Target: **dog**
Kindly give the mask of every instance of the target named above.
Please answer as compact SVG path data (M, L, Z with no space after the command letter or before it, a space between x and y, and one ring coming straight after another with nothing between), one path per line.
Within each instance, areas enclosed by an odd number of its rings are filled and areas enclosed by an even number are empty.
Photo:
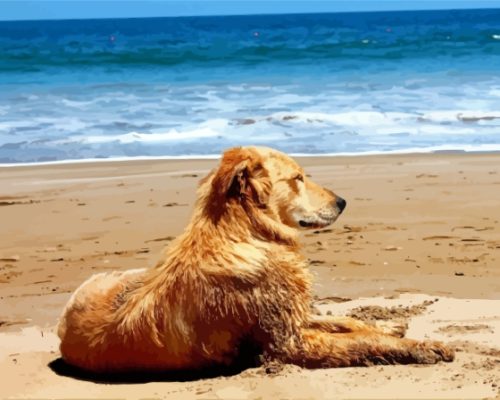
M331 191L314 183L293 159L273 149L257 147L241 147L227 150L222 157L219 166L200 182L194 212L186 229L164 252L154 268L97 274L81 285L68 302L59 323L58 332L62 357L66 362L84 370L100 373L143 371L157 372L162 371L200 370L232 365L242 359L244 353L247 360L269 360L312 368L363 366L378 364L433 363L453 360L453 350L438 342L428 341L420 342L396 336L352 318L313 317L311 313L311 278L306 260L299 252L298 235L300 230L323 228L333 223L346 207L346 201Z

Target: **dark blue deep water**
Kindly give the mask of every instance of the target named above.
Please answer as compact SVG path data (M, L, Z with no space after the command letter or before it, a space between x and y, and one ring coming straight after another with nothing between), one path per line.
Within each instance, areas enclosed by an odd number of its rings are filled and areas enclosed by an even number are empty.
M217 154L226 147L243 144L270 145L291 153L324 154L454 149L477 150L500 149L500 10L400 12L95 20L0 22L0 163L34 162L72 159L145 156L188 156Z

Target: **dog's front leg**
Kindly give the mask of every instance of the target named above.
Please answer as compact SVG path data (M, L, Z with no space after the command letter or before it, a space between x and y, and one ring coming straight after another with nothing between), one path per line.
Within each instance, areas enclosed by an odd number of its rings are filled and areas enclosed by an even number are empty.
M376 333L383 333L398 337L403 337L406 331L407 325L404 323L397 322L391 323L388 322L371 325L354 318L341 316L335 317L334 316L328 317L320 316L322 317L311 316L311 317L307 324L307 328L320 330L321 331L331 333L339 333L360 332L360 331Z
M307 324L307 328L311 329L315 329L323 332L334 333L345 333L361 331L372 331L376 328L367 324L359 320L353 318L347 317L323 317L319 318L315 317L312 317Z
M376 364L433 364L439 361L452 361L454 357L453 350L438 342L420 342L409 339L399 338L382 333L363 331L344 333L329 333L314 329L302 329L301 334L301 344L283 352L282 361L310 368L365 366Z

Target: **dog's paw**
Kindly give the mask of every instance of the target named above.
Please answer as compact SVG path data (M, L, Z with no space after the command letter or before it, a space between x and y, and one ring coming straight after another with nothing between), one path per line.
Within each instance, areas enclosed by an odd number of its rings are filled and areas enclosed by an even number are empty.
M376 321L376 327L385 334L401 338L405 336L408 326L408 325L405 321L401 320L395 320L391 321L390 320L386 321Z
M440 361L450 362L453 361L455 355L454 350L444 344L440 342L432 341L426 341L428 342L423 342L413 347L410 351L410 355L416 363L421 364L434 364Z
M434 353L440 358L440 361L450 362L454 360L455 356L455 350L450 347L446 345L441 342L431 342L431 348Z

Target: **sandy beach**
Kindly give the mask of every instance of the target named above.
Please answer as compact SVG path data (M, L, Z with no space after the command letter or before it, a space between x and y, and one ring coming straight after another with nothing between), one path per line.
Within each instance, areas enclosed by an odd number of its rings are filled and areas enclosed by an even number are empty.
M153 266L163 247L183 231L193 206L197 182L216 165L217 160L159 160L102 162L0 168L0 377L0 398L174 398L191 399L326 398L495 398L500 396L500 154L441 153L437 154L303 158L297 159L316 182L330 188L347 200L347 210L332 227L302 233L303 253L308 257L314 276L315 305L317 313L350 315L370 321L408 324L407 337L447 341L458 351L454 363L428 366L381 366L365 368L306 370L290 365L272 370L263 368L251 369L233 376L185 380L164 378L141 382L106 382L74 376L58 367L58 338L54 331L63 306L80 283L96 272Z

